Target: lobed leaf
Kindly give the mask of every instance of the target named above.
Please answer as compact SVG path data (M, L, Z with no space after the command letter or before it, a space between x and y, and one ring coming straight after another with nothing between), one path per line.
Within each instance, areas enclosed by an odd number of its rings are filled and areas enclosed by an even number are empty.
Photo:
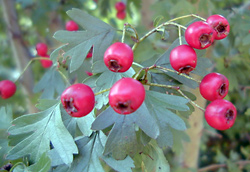
M10 135L9 140L10 138L10 142L14 147L10 151L7 156L8 159L16 159L24 156L29 154L32 162L37 162L39 157L45 152L48 152L50 149L50 141L54 148L58 153L62 159L65 164L70 164L73 160L73 154L78 153L78 151L73 139L63 124L61 117L60 104L58 103L44 111L32 114L28 114L17 118L12 122L13 126L10 127L8 131Z

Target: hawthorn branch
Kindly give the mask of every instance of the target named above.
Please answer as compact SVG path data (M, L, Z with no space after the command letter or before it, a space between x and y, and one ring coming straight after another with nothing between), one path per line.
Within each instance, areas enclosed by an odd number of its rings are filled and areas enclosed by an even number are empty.
M227 168L227 164L211 164L213 165L209 165L209 166L198 169L198 172L201 172L212 171L216 170L220 168ZM241 169L245 166L250 164L250 160L242 160L234 163L239 166L240 170Z

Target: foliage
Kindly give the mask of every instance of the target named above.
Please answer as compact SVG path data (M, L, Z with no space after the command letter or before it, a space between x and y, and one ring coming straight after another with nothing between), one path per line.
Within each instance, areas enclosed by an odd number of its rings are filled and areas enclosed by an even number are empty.
M0 100L1 105L0 110L1 115L0 124L0 167L10 162L14 165L14 171L107 171L171 171L183 170L174 160L185 144L189 139L185 131L189 127L188 118L194 112L193 102L196 98L191 91L199 86L196 78L203 77L212 70L222 73L229 79L230 85L229 95L225 98L236 104L238 115L235 126L227 131L216 131L212 129L204 122L205 126L202 139L199 167L217 163L227 164L227 171L238 171L249 170L249 166L245 165L240 168L239 161L249 159L250 150L248 137L250 128L248 123L250 112L249 86L250 82L249 73L249 47L249 3L238 0L225 2L211 1L182 0L177 2L173 0L156 1L151 8L154 12L152 21L156 27L173 18L189 14L197 14L206 17L212 13L219 13L228 18L231 28L229 36L224 40L216 41L214 45L207 50L197 50L198 62L196 70L192 72L190 76L174 72L169 61L169 55L172 49L181 43L186 44L185 37L178 35L178 27L166 25L141 42L136 42L149 31L140 24L140 12L143 1L133 0L126 1L128 14L125 21L120 21L115 18L115 11L113 7L116 1L99 0L97 3L89 0L65 1L59 1L53 0L48 3L41 1L31 1L17 0L16 5L21 27L24 33L23 37L31 53L35 56L35 44L39 41L46 41L50 46L50 57L53 61L53 66L46 70L41 68L38 62L34 62L32 68L35 76L34 97L30 98L37 108L37 113L29 113L22 100L24 96L20 89L14 97L6 101ZM141 81L147 87L146 98L142 106L135 112L129 115L119 115L108 104L108 91L102 93L123 77L133 77ZM73 118L66 113L59 100L59 96L66 87L75 82L87 84L94 89L96 101L95 109L88 115L82 118ZM126 73L114 73L109 71L103 62L103 55L109 45L122 39L122 29L125 22L132 24L124 26L126 33L125 42L134 48L135 60L132 67ZM0 62L4 66L14 66L15 61L6 58L6 54L11 54L7 38L3 30L7 28L0 27L0 37L4 39ZM63 24L70 19L76 21L80 26L80 30L75 32L64 31ZM0 68L0 78L17 78L17 74L6 67ZM178 23L186 26L198 19L189 18L181 18ZM93 57L87 60L86 56L93 45ZM60 24L55 27L52 19L59 20ZM88 76L84 71L91 71L94 75ZM219 171L226 171L221 167ZM42 38L37 40L37 35Z

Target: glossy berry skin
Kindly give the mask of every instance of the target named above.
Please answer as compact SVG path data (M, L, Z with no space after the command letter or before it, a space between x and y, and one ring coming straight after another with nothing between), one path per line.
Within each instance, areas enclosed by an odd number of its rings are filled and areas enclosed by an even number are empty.
M206 22L214 29L214 39L219 40L224 39L228 35L230 30L230 26L226 18L220 15L211 15L211 16L207 18Z
M126 11L118 11L116 15L117 18L121 20L124 20L126 17Z
M108 47L104 54L104 62L108 69L114 72L125 72L132 66L133 60L133 53L132 48L128 45L124 43L118 42L117 42Z
M194 70L197 64L197 56L195 51L191 46L182 44L184 45L182 45L178 46L173 49L170 54L170 63L173 68L174 69L180 73L183 73L188 74L193 70Z
M199 87L200 88L200 92L203 97L208 100L211 101L218 99L222 99L227 95L229 87L229 82L227 78L223 75L219 73L210 73L206 75L202 80Z
M213 31L214 33L213 29L208 23L200 21L197 21L188 26L185 32L185 38L188 44L192 47L198 49L203 49L208 48L213 42L214 40Z
M143 102L145 98L145 90L143 85L138 81L132 78L122 78L113 85L110 90L109 95L109 103L110 105L117 113L125 115L135 112L141 105Z
M36 46L37 54L40 56L46 56L47 54L48 48L46 44L44 43L40 43L36 44Z
M73 117L81 117L85 116L90 113L93 109L95 104L95 97L94 93L91 88L87 85L80 83L72 85L64 90L61 96L61 101L64 108L67 112L67 113Z
M0 97L4 99L7 99L11 97L15 94L16 90L16 86L15 83L9 80L3 80L1 81L0 82Z
M120 11L124 11L126 8L126 4L124 2L120 1L121 2L116 2L115 7L118 12Z
M212 102L206 107L205 114L205 118L208 124L212 127L218 130L226 130L232 127L233 126L237 115L237 111L234 105L230 102L226 100L222 99L219 99Z
M77 31L79 28L77 23L72 20L71 20L67 22L65 26L66 30L71 31Z
M43 68L47 68L51 67L53 63L52 60L49 60L50 56L48 55L42 57L48 58L48 60L40 60L41 64L43 67Z

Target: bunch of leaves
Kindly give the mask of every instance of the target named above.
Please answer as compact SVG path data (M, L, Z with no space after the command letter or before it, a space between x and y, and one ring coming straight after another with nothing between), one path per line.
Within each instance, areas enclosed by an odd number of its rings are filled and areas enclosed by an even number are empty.
M30 168L36 168L43 162L53 167L52 171L104 171L103 162L115 170L120 170L129 171L136 166L137 169L160 170L164 169L169 172L169 166L163 154L162 148L171 147L175 150L180 149L182 140L187 138L183 132L187 127L185 114L189 114L193 110L188 103L191 99L187 99L172 91L173 94L165 94L170 90L157 89L151 87L146 92L146 97L142 106L135 112L129 115L122 115L118 114L110 107L108 107L108 91L97 96L95 109L87 116L82 118L73 118L68 115L61 106L59 100L41 100L37 106L40 112L32 114L27 114L15 119L9 129L9 145L13 147L8 154L7 159L15 159L27 156L29 157ZM55 33L54 37L64 44L52 52L51 58L56 64L60 58L67 59L69 82L75 76L71 74L80 71L89 50L93 46L92 68L93 76L86 78L83 82L93 88L95 93L108 89L117 81L123 77L132 77L137 72L132 68L123 74L110 72L103 63L103 55L108 46L115 40L116 33L116 29L94 17L78 9L72 9L66 13L83 28L80 31L72 32L62 30ZM164 82L170 85L185 85L191 88L195 88L199 85L196 82L174 72L158 71L150 71L150 82L160 84ZM36 87L36 91L49 90L51 95L56 89L59 94L63 87L64 87L61 78L57 72L57 68L53 66L44 77L40 84ZM156 60L155 64L163 67L172 69L168 59L171 50L175 47L179 45L179 38L172 43L171 47ZM210 64L203 58L199 58L197 69L193 74L205 75L204 69ZM52 91L46 85L50 80L53 84ZM141 168L135 161L143 161ZM96 114L101 109L101 113L95 118ZM193 97L189 93L188 97ZM146 158L151 156L155 158ZM60 86L55 85L61 83Z

